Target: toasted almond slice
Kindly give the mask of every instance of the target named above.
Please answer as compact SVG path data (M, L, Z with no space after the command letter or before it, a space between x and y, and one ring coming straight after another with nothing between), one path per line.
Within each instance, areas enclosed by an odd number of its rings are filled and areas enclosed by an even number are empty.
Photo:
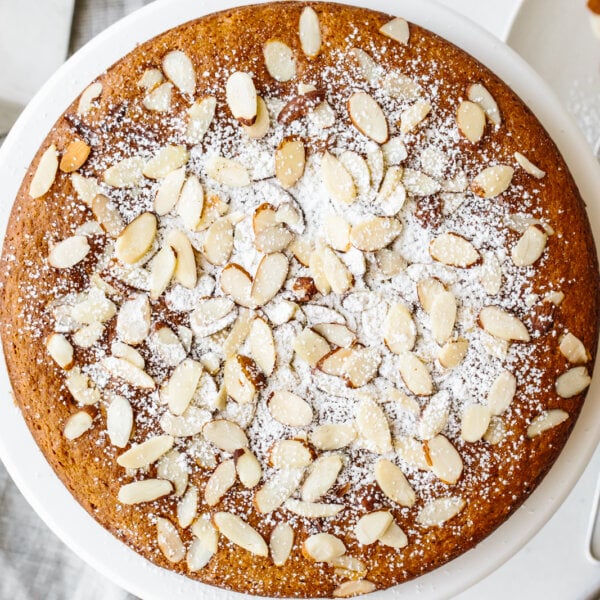
M379 538L379 542L387 546L398 549L405 547L408 543L408 538L404 532L393 520L392 522L386 531Z
M56 147L53 143L44 152L39 161L36 171L31 180L29 189L29 193L32 198L39 198L48 192L54 182L58 168L58 152Z
M277 223L282 223L290 227L294 231L298 233L302 233L305 227L304 218L299 206L294 202L290 201L279 205L277 209L275 217Z
M370 397L363 397L359 402L357 407L355 420L358 434L365 448L372 452L379 454L384 454L392 451L391 434L387 418L384 412L377 402Z
M157 218L151 213L147 212L141 214L128 224L118 237L115 244L115 255L121 261L128 264L132 264L138 262L150 249L155 239L157 228Z
M221 534L234 544L258 556L268 556L268 546L260 534L246 522L236 515L226 512L217 512L213 517L214 523Z
M224 383L228 395L240 404L248 404L253 401L258 389L264 385L265 379L263 374L252 359L246 356L241 355L237 355L227 359L224 369Z
M308 58L314 58L320 53L321 43L321 33L318 15L313 8L306 6L302 12L299 21L299 34L301 46L304 53Z
M416 520L418 524L424 527L429 527L440 526L460 513L465 506L465 502L463 498L455 496L449 496L447 497L442 497L429 501L421 510L417 516Z
M277 211L274 206L268 203L263 203L257 207L253 215L252 222L253 229L255 236L272 227L277 225Z
M402 208L406 199L406 189L402 182L403 169L396 166L391 166L387 170L378 194L376 200L379 212L386 216L395 216Z
M143 100L143 105L146 109L157 112L167 112L171 109L172 91L173 86L171 82L166 82L155 88L146 95Z
M337 294L342 294L348 291L353 284L353 277L349 270L344 263L331 248L325 246L320 251L324 276L325 276L333 292Z
M489 391L487 398L487 405L491 415L500 415L510 406L516 391L517 384L515 376L507 370L503 370L494 381Z
M561 409L551 409L543 412L533 419L527 430L527 435L530 439L540 435L544 432L557 426L565 421L569 418L569 414Z
M546 246L548 236L546 232L536 225L530 225L525 231L517 243L513 248L511 252L511 257L515 265L520 267L529 266L535 263L542 255Z
M157 151L153 158L146 163L143 170L143 175L151 179L161 179L166 177L172 172L179 169L185 165L189 158L189 154L187 150L184 146L167 145Z
M188 486L189 477L188 472L188 466L185 458L181 453L176 450L172 449L160 458L156 466L156 471L158 478L170 481L174 486L174 491L176 496L182 496L186 490Z
M479 105L484 111L489 120L496 126L499 127L502 121L499 107L491 94L480 82L469 86L467 91L469 100Z
M515 152L514 156L518 164L529 174L538 179L545 178L546 172L542 170L534 164L522 154L519 152Z
M108 321L115 315L117 310L115 304L108 298L103 290L97 287L91 287L89 292L84 299L73 306L71 310L71 318L79 323L85 324L98 323L96 322L104 323Z
M154 68L152 69L146 69L140 78L137 83L138 86L147 91L150 91L163 82L164 78L161 70Z
M288 45L278 40L268 40L263 47L263 53L267 70L274 79L280 82L285 82L294 78L296 74L296 65L293 52Z
M353 350L350 348L337 348L324 356L317 362L317 368L328 375L334 375L343 378L347 371L346 364L353 355Z
M340 504L333 504L306 502L293 499L288 499L283 506L285 509L295 514L303 517L312 519L333 517L340 513L344 509L344 505Z
M379 191L384 175L384 157L383 152L380 147L376 147L369 150L366 155L366 160L370 174L371 186L375 191Z
M160 297L169 285L174 275L176 267L176 256L171 246L164 246L152 259L150 267L150 298L155 300Z
M483 257L483 260L480 272L480 280L483 287L487 294L492 295L497 295L500 291L502 283L502 270L500 262L495 254L490 252L486 252Z
M581 340L568 331L560 340L559 349L562 355L572 364L579 364L588 362L590 360L590 356Z
M67 440L71 441L78 438L91 428L93 420L90 414L83 410L71 415L66 422L63 430L63 434Z
M209 177L210 177L220 184L235 188L248 186L250 183L250 177L246 168L237 161L217 156L213 156L206 162L206 171Z
M325 222L325 233L327 240L331 247L338 251L345 252L350 249L350 225L343 217L336 215L329 215Z
M275 153L275 173L278 180L284 188L292 187L302 176L304 172L306 158L304 145L301 140L289 138L285 138L279 145Z
M418 424L418 435L423 440L431 439L441 432L445 427L448 420L450 408L450 398L447 392L441 391L432 397L427 405L424 409Z
M378 250L387 246L401 233L402 225L397 219L384 217L374 217L374 218L364 221L352 227L350 236L350 240L353 246L360 250L370 252Z
M255 86L251 74L238 71L230 75L226 84L226 93L227 103L234 117L242 124L248 126L253 125L256 120L257 114L257 95Z
M321 174L324 185L328 193L332 200L343 205L351 204L356 200L357 194L356 187L351 175L339 160L329 152L325 152L322 157L321 162Z
M268 408L273 418L277 421L285 425L292 427L306 427L312 422L313 416L312 406L299 396L287 390L276 390L271 395L268 401Z
M261 306L267 303L275 297L285 282L289 268L289 263L287 257L281 253L272 253L264 256L259 263L251 290L251 296L252 300L256 306Z
M157 544L162 553L169 562L174 563L178 563L184 559L186 551L185 547L176 528L171 521L165 518L158 517L156 525L157 527Z
M100 187L96 179L83 177L80 173L75 172L70 175L71 184L80 200L89 207L91 207L93 199L100 193Z
M147 296L140 294L127 300L122 304L118 314L116 330L119 337L124 343L135 345L140 344L145 340L149 333L150 329L151 310Z
M350 355L344 363L344 371L343 375L349 387L354 388L358 388L363 386L370 382L377 374L381 361L381 357L376 348L353 348Z
M204 498L207 505L211 507L217 505L220 501L234 484L236 479L236 471L233 459L228 459L219 464L208 480L204 492Z
M65 239L53 246L48 256L48 264L53 267L62 269L71 268L83 260L87 255L90 249L86 236L82 235L75 235Z
M329 345L325 339L310 328L305 328L295 339L293 343L293 348L298 356L312 367L315 367L320 359L330 351Z
M310 443L317 449L322 451L335 450L343 448L351 444L356 438L356 431L352 423L342 423L338 424L325 424L317 426L311 433L309 437Z
M347 598L372 593L378 588L373 582L365 579L360 579L358 580L354 580L343 582L334 589L333 594L333 598Z
M423 100L419 100L402 112L400 118L400 130L404 135L411 133L424 121L431 111L431 105L429 101Z
M511 184L514 172L512 167L505 165L495 165L484 169L474 178L471 184L471 188L474 193L484 198L494 198L505 192Z
M487 306L481 310L479 317L479 321L482 328L488 333L496 337L509 342L514 341L530 342L530 336L524 324L515 316L495 306Z
M260 464L255 455L247 448L244 448L240 451L236 451L235 461L237 473L241 483L248 489L251 489L258 485L262 475L262 469Z
M416 327L411 314L404 304L398 303L391 307L387 314L383 329L384 329L384 340L386 345L390 351L396 354L405 351L409 351L413 349L416 339Z
M431 305L430 314L431 331L437 343L442 345L451 337L456 319L457 311L457 305L455 296L452 292L444 290L436 294Z
M242 428L237 424L227 420L221 419L217 419L206 424L203 428L203 434L206 440L210 442L220 449L224 451L233 453L236 450L248 447L248 439Z
M308 537L304 542L302 548L305 555L313 560L317 562L330 562L336 558L345 554L346 548L344 544L339 538L327 533L319 533Z
M312 89L294 97L282 108L277 117L278 122L284 125L288 125L297 120L301 119L315 111L318 107L324 103L325 95L321 90Z
M579 394L585 390L589 385L591 381L587 368L583 366L575 367L567 371L558 377L555 384L556 391L559 396L563 398L570 398Z
M86 161L90 153L91 149L83 140L75 140L67 146L64 152L59 165L60 170L66 173L71 173L79 169Z
M152 377L143 370L126 360L120 358L109 356L102 359L102 364L110 374L124 381L134 387L145 389L155 389L156 385Z
M417 292L420 303L424 311L428 314L430 314L433 301L436 295L446 289L443 283L438 278L428 278L420 280L417 284Z
M252 323L255 317L254 313L246 309L240 309L238 317L234 325L229 334L223 343L222 350L225 358L229 358L235 355L247 338L250 332ZM241 359L243 368L251 370L252 379L256 385L262 385L263 378L257 370L255 372L255 365L251 359L245 357Z
M443 367L447 369L455 368L463 361L467 354L469 346L469 341L463 338L459 338L445 343L438 355L438 360Z
M160 479L147 479L145 480L137 481L121 486L118 493L118 501L123 504L132 505L147 502L151 502L159 498L169 494L174 490L171 482Z
M327 341L335 346L346 348L352 346L356 339L355 334L345 325L337 323L321 323L314 326L313 330L326 339Z
M144 468L155 462L173 447L174 437L167 435L161 435L149 438L142 443L133 446L117 458L117 463L124 468L133 469Z
M77 114L81 116L85 114L91 110L94 100L100 97L103 87L100 82L94 82L85 89L81 95L79 101L77 110Z
M223 297L202 298L198 303L197 308L190 314L190 324L195 334L199 337L206 337L215 333L230 325L236 318L235 305L229 298Z
M189 437L200 433L205 424L211 419L210 411L193 406L189 406L181 416L175 416L169 412L165 412L160 419L159 424L164 432L175 437Z
M206 96L193 103L187 111L188 115L188 123L186 133L187 141L193 144L197 144L201 141L208 130L213 120L216 107L216 98L213 96Z
M339 155L338 160L351 176L355 185L357 196L365 196L369 193L371 176L367 163L363 157L357 153L353 151L346 150Z
M408 44L410 32L408 23L404 18L397 17L381 26L379 30L382 34L402 44L406 45Z
M65 385L75 400L77 402L82 405L93 405L100 401L101 397L99 391L93 384L90 378L87 374L81 372L78 367L74 367L69 371L65 380Z
M257 114L255 122L251 126L243 125L242 126L247 136L252 139L261 139L268 133L270 126L270 117L268 108L264 100L259 96L257 96Z
M211 264L218 265L223 265L229 260L234 246L234 227L230 218L226 216L218 219L209 227L203 246L204 255Z
M413 393L420 396L427 396L433 394L433 383L430 372L427 367L415 353L408 351L403 351L398 354L398 364L401 376L408 389Z
M459 106L457 113L457 123L459 131L472 143L478 143L483 136L486 122L486 116L480 105L470 101L463 101Z
M411 507L416 502L416 495L401 469L389 460L380 458L375 465L375 479L381 489L389 499L403 506Z
M57 333L52 333L46 340L46 347L53 360L63 369L70 369L74 363L73 358L74 352L73 347L64 335Z
M388 125L383 111L377 102L368 94L364 92L356 92L350 96L347 106L349 115L353 124L361 133L379 144L383 144L388 140L389 136Z
M326 129L332 127L336 121L336 114L331 106L328 102L324 101L317 106L313 111L309 113L309 119L314 125L320 129Z
M196 86L196 73L192 62L186 54L179 50L175 50L166 54L162 62L162 68L165 74L179 89L183 93L193 97Z
M325 296L331 291L331 288L328 280L325 274L323 262L322 253L320 250L315 250L310 253L308 266L315 286L317 288L318 292Z
M181 218L185 226L192 231L196 231L201 221L204 205L204 192L201 183L196 175L189 175L182 188L176 208L177 213Z
M421 96L422 90L421 86L416 82L407 76L396 71L390 71L381 79L381 87L386 94L392 98L409 101L416 100Z
M312 453L304 441L295 439L277 440L269 450L269 461L271 465L277 469L296 468L301 468L309 466L312 461Z
M483 437L486 442L492 445L499 444L504 438L506 431L505 427L504 422L501 418L496 416L492 416L488 428Z
M120 213L118 210L107 197L101 194L96 194L91 203L91 207L95 217L101 227L110 237L117 238L124 228L124 224Z
M119 448L125 447L129 441L133 427L133 410L128 400L121 396L115 395L109 405L106 412L107 426L107 432L111 442L115 446Z
M236 303L246 307L254 307L254 302L251 295L252 287L252 280L249 274L239 265L235 263L230 263L222 270L220 278L220 286L223 292L231 297Z
M261 318L258 318L253 321L251 329L247 339L252 357L261 369L267 376L271 375L274 369L276 360L276 351L272 331L267 322Z
M192 523L196 516L198 505L198 489L194 486L191 485L179 502L177 506L177 515L179 526L184 529L188 528Z
M176 263L174 277L176 282L189 289L194 289L197 282L197 271L195 255L190 241L187 235L183 232L179 230L171 230L167 236L166 241L175 253L176 259Z
M402 182L407 192L413 196L429 196L437 193L441 189L441 185L433 178L425 174L424 172L408 168L403 170Z
M432 472L441 480L445 483L450 484L455 484L461 476L463 468L463 463L460 456L452 444L443 435L438 435L433 438L424 442L425 453L430 463Z
M393 515L388 511L376 511L360 517L355 527L354 533L360 545L370 545L378 541L380 537L384 535L389 528L393 521Z
M417 439L405 436L400 436L395 438L394 448L399 458L411 466L421 470L427 471L431 470L430 466L428 462L422 442L418 441Z
M143 178L143 172L146 162L144 158L135 156L124 159L105 170L103 176L103 181L112 187L121 188L125 188L134 187L140 184Z
M482 439L489 426L491 415L490 407L479 404L470 404L464 408L461 423L461 437L467 442L476 442Z
M178 416L183 414L187 409L197 387L203 370L202 364L192 359L185 359L176 367L171 376L163 385L161 389L161 401L169 406L171 413Z
M154 202L154 210L159 216L163 216L172 210L175 206L178 200L185 178L185 169L182 167L169 173L162 182L156 195Z
M309 473L302 486L301 495L303 501L309 503L313 503L319 500L322 496L328 492L335 482L343 466L343 462L340 454L326 454L319 457L311 466Z
M277 471L255 494L255 504L258 511L263 514L271 513L282 505L295 491L298 487L304 474L305 468L289 468Z
M383 70L369 54L363 50L358 48L351 48L349 54L355 61L358 67L360 73L370 86L376 87L378 86Z
M377 251L375 256L377 264L382 275L386 277L394 277L405 271L407 263L403 256L394 250L384 248Z
M269 543L271 556L276 567L277 566L283 566L287 561L291 553L294 539L294 532L292 528L288 523L281 522L276 525L271 534Z
M192 526L192 532L195 537L189 548L187 556L187 564L189 569L193 572L202 569L210 560L217 550L218 542L218 533L211 522L209 514L203 514L196 520Z
M279 223L271 227L267 227L255 234L255 245L257 250L266 254L281 252L287 249L294 237L285 224Z
M440 235L432 240L429 246L429 252L433 259L446 265L464 268L470 267L480 259L480 255L471 242L456 233L446 233Z

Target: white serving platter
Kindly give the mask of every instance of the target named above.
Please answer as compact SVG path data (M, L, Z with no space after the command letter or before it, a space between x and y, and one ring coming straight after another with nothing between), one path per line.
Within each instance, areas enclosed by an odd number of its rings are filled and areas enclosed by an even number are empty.
M0 371L0 456L21 491L40 516L63 541L92 566L119 585L145 600L196 598L200 600L225 600L244 596L206 586L154 566L132 551L106 531L82 509L55 475L37 447L12 399L6 371ZM252 2L247 0L159 0L109 28L74 55L48 82L27 107L0 150L1 211L0 230L4 236L10 207L29 164L46 133L74 97L94 78L137 44L171 27L210 12ZM514 515L476 548L441 568L403 586L371 595L372 600L390 600L401 595L405 599L448 598L460 592L489 574L519 550L550 518L575 484L592 454L600 437L600 431L595 425L600 417L600 380L596 377L574 431L559 459L541 485ZM395 0L394 12L439 34L466 50L494 71L516 91L546 127L565 157L587 204L596 239L600 239L600 206L595 201L596 190L600 189L600 171L583 137L546 84L520 57L496 38L455 13L430 0ZM387 0L349 0L347 4L366 5L373 9L390 12Z

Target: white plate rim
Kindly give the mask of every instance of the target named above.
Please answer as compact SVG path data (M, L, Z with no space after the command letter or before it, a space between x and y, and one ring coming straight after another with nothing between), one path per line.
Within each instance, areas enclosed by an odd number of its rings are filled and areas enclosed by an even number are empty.
M83 510L56 476L33 440L19 411L9 399L13 397L5 368L0 373L1 405L4 419L0 419L0 456L13 479L27 500L46 523L70 548L93 567L122 587L144 599L183 598L193 594L204 600L223 600L227 597L245 597L198 583L154 566L113 537ZM74 55L44 86L27 107L0 149L0 179L3 183L1 197L5 207L11 206L27 167L48 130L75 96L106 68L140 42L183 22L215 11L257 2L249 0L158 0L108 28ZM479 581L515 554L548 520L566 497L582 473L600 438L600 430L592 426L600 414L600 380L595 377L575 429L556 463L537 489L516 513L477 547L442 567L402 586L373 594L369 598L385 600L399 593L405 598L441 598L450 597ZM498 75L517 92L545 126L565 157L584 199L588 199L588 212L596 240L600 239L600 208L593 202L595 190L600 189L600 171L581 134L549 88L517 54L483 29L433 0L396 0L394 12L443 36L469 52ZM387 0L346 0L351 4L389 12ZM0 229L3 242L8 219L8 209L0 217Z

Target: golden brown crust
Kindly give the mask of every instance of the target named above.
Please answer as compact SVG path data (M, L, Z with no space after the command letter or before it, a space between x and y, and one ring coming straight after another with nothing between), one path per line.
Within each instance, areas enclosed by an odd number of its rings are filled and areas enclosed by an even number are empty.
M565 401L554 393L554 379L570 366L558 349L557 340L564 331L575 332L593 358L596 354L600 308L600 291L596 253L583 202L560 154L532 113L498 78L464 52L413 24L408 47L392 44L377 31L390 17L372 11L323 3L316 7L328 46L314 61L304 58L297 35L298 18L305 3L283 3L230 10L187 23L139 46L100 77L104 89L97 109L84 119L76 116L76 101L68 108L43 143L28 172L13 207L2 258L2 300L0 315L4 353L17 402L38 445L70 492L99 523L152 562L224 588L270 596L328 597L342 580L326 565L305 560L297 543L285 567L274 567L270 559L255 556L223 542L207 567L195 573L187 572L185 561L173 566L155 547L155 529L144 510L115 502L124 472L115 462L117 452L99 426L72 444L61 435L65 420L78 409L63 385L63 374L47 355L43 342L53 329L45 306L57 295L57 275L45 262L50 243L64 238L93 215L77 201L68 176L59 172L50 194L32 201L28 194L29 184L43 151L53 142L60 152L74 139L83 139L93 148L84 175L101 178L104 162L114 162L113 146L122 142L128 151L143 150L148 139L128 136L141 128L152 131L152 144L165 142L179 125L157 113L139 112L140 94L136 83L146 67L159 67L167 50L180 49L191 57L200 76L196 97L211 93L217 96L217 118L225 119L224 72L233 67L252 70L259 90L290 98L299 80L321 82L323 67L336 65L338 58L330 48L343 48L359 27L361 48L387 43L390 49L378 58L385 68L406 64L406 75L415 76L413 57L422 56L419 68L432 70L433 79L440 82L436 101L441 112L454 112L457 97L464 97L467 83L482 81L497 101L504 120L502 128L490 131L476 147L460 142L466 170L491 149L495 161L513 164L512 155L526 148L535 149L535 163L548 174L539 182L517 167L512 183L524 193L504 199L515 212L523 211L525 194L540 190L531 200L555 231L548 239L547 260L532 273L529 289L543 296L551 281L566 297L542 327L531 315L521 315L531 330L544 329L532 342L531 363L542 366L537 398L528 398L527 373L522 372L509 431L503 443L497 446L456 442L465 463L465 473L454 487L437 482L431 494L462 495L467 507L445 527L425 530L414 522L424 502L421 498L411 509L392 509L410 540L418 535L419 543L394 552L382 545L361 546L350 537L346 541L349 554L369 560L368 578L381 589L421 575L473 547L496 528L522 503L544 476L562 449L581 409L584 393ZM290 45L297 59L298 78L288 83L275 83L265 70L260 44L273 37ZM542 409L566 410L570 418L563 424L531 440L525 436L527 426ZM60 294L82 290L95 261L93 254L69 272L69 281L60 280ZM249 510L247 520L268 540L275 523L286 516L282 510L269 519ZM372 486L358 497L368 511L388 506L381 491ZM247 502L250 494L239 485L216 508L221 510ZM299 517L297 542L319 531L320 524ZM146 506L174 519L175 498ZM207 474L196 468L190 478L202 491ZM173 92L173 112L182 112L187 104L177 91ZM111 324L101 340L106 347L115 334ZM351 530L350 519L340 518L339 527ZM103 423L105 408L91 409ZM188 529L180 532L185 543L192 539ZM100 235L91 240L98 248L104 243ZM173 323L177 317L166 312L164 319ZM434 207L421 207L429 219ZM485 451L486 465L481 467L479 457ZM78 348L75 360L86 352Z

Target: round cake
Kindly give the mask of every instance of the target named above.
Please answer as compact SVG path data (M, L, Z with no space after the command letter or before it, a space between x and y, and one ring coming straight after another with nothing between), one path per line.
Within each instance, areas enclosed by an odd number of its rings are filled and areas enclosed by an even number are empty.
M599 315L599 275L595 249L582 199L560 153L530 110L505 84L472 57L436 35L400 18L340 4L289 2L244 7L202 17L139 45L84 90L46 136L24 179L11 214L2 255L1 337L16 401L40 449L77 501L105 528L151 562L203 582L235 591L274 597L347 597L394 586L430 571L471 548L507 519L542 479L562 449L581 409L596 351Z

